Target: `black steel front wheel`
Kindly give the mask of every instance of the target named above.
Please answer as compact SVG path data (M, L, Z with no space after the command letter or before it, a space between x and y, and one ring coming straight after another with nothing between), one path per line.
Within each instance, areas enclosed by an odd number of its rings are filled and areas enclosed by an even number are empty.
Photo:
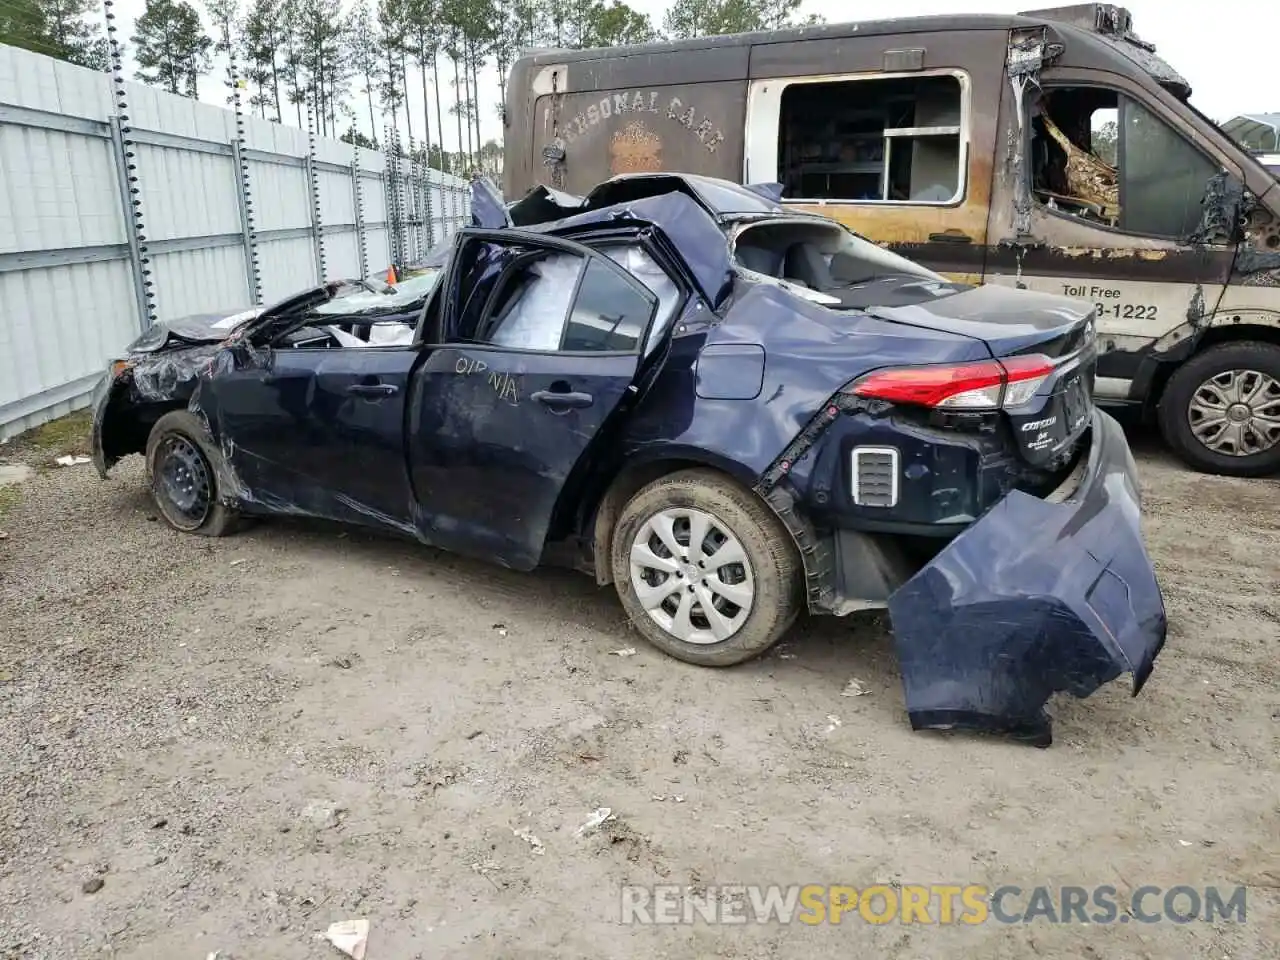
M147 446L147 470L152 495L165 521L177 531L207 536L222 536L233 532L237 518L236 511L219 500L218 468L223 467L220 451L205 439L204 425L190 411L171 411L159 419L151 431Z

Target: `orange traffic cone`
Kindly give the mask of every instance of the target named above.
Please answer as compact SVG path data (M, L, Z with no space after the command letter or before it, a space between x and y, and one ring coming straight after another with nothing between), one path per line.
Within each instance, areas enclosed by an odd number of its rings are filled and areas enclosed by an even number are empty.
M388 284L393 285L397 282L396 274L394 269L394 265L389 265L386 281Z

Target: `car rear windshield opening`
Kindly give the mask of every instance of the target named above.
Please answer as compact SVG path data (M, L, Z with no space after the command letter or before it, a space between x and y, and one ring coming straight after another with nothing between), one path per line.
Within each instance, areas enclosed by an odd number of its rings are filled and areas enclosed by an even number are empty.
M734 241L735 260L739 266L752 272L824 293L837 293L851 287L890 277L902 277L939 281L944 278L835 224L789 220L756 224L743 228Z

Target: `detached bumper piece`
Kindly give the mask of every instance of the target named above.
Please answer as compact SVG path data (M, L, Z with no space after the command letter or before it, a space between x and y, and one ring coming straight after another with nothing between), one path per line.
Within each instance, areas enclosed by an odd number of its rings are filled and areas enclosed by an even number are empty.
M1163 599L1140 532L1140 503L1134 463L1121 427L1109 415L1095 410L1087 465L1078 489L1058 504L1016 491L1008 495L892 595L888 605L913 729L970 729L1009 735L1047 748L1052 741L1050 721L1043 707L1052 694L1064 690L1082 699L1125 672L1132 674L1133 696L1141 690L1166 639L1167 623Z

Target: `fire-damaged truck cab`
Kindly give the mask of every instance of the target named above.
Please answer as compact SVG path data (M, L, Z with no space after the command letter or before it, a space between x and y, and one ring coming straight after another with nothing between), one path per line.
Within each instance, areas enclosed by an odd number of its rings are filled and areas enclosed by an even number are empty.
M1084 299L1096 305L1099 332L1098 395L1100 402L1132 405L1157 422L1173 450L1197 469L1237 476L1280 471L1280 184L1261 164L1190 104L1190 85L1135 35L1128 11L1102 3L1016 15L956 15L822 26L603 50L540 51L516 62L507 87L504 189L512 199L538 184L575 194L612 174L653 171L700 173L748 183L777 182L785 205L827 215L957 281L1015 286Z

